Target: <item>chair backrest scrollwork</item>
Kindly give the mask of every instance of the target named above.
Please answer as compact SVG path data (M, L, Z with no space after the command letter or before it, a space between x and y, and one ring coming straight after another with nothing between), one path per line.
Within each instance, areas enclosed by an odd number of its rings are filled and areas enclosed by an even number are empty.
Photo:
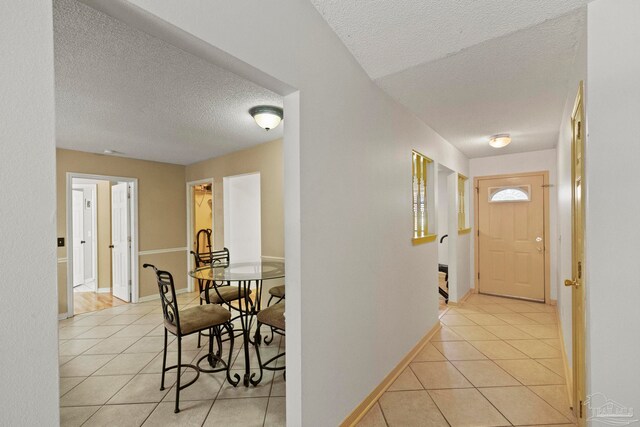
M175 327L178 332L180 332L180 326L179 313L175 289L173 278L171 272L159 270L153 265L144 263L143 268L153 268L155 273L163 311L163 315L165 322Z

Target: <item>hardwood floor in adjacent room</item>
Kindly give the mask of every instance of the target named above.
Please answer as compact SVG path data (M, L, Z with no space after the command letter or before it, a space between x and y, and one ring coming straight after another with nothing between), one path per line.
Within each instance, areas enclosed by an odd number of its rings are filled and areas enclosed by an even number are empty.
M126 304L127 303L115 297L110 293L80 292L74 292L74 314L76 315L100 310Z

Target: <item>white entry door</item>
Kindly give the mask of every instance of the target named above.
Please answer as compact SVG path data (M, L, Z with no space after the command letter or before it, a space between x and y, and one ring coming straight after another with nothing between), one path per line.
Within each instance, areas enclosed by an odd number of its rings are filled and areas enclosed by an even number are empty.
M84 194L82 190L72 190L72 202L73 248L73 286L76 287L84 284L85 280L84 265L85 265L84 254Z
M112 223L112 282L113 284L112 295L124 301L129 302L130 298L131 269L130 260L131 245L130 238L130 221L129 196L129 183L119 183L111 187Z
M261 260L261 206L260 173L226 177L223 181L224 221L224 246L229 249L231 262L256 262Z

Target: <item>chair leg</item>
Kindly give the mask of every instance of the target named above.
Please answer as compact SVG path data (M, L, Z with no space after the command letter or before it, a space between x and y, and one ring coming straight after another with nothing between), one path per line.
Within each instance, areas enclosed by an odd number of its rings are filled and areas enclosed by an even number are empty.
M166 367L167 349L168 333L166 329L164 331L164 338L163 359L162 369L161 382L161 387L160 389L161 391L165 389L164 384Z
M182 370L181 361L181 337L179 334L177 338L178 343L177 368L176 367L177 372L176 391L176 401L174 413L180 413L179 406L180 384L181 368Z
M251 379L250 380L251 382L254 386L260 383L262 379L263 375L263 367L261 358L260 353L259 344L256 339L254 346L256 353L260 370L258 379L254 381L253 378L255 375L255 373L251 375ZM258 321L256 325L256 334L259 334L262 324Z
M235 387L239 384L240 380L240 376L236 373L234 379L231 378L231 365L234 346L235 337L233 333L233 329L230 321L224 326L228 330L229 336L229 352L227 366L227 381Z

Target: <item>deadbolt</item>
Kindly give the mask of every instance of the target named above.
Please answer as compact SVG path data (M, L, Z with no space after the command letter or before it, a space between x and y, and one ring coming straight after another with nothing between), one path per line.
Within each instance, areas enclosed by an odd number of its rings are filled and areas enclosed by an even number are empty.
M542 237L536 237L536 242L541 242L543 240Z

